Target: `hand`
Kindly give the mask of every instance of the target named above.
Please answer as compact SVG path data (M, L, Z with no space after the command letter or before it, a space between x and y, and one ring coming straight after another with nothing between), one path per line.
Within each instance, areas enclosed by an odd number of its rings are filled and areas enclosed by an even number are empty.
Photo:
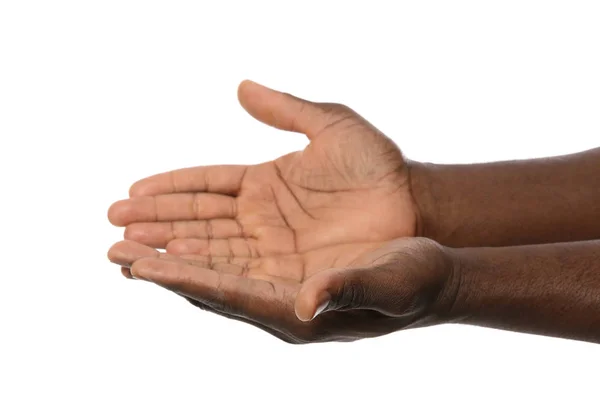
M392 141L349 108L336 104L312 103L247 81L239 86L239 99L243 107L258 120L281 129L304 133L311 141L303 151L289 154L270 162L251 166L213 166L182 169L144 179L131 186L130 199L115 203L109 210L109 219L114 225L127 226L124 237L155 248L165 248L172 254L193 254L251 260L273 256L295 255L335 246L387 241L395 238L417 235L417 213L410 193L408 168L400 151ZM299 281L308 269L299 262L290 266L289 277Z
M250 323L288 342L297 343L332 341L348 341L385 334L401 329L434 324L439 320L447 306L451 306L449 299L455 292L451 290L453 263L445 249L427 238L405 238L382 244L365 244L343 245L301 254L276 256L265 260L259 260L245 267L230 263L226 260L194 255L177 256L156 250L132 241L123 241L114 245L108 253L110 260L129 269L134 277L156 283L185 297L196 306L227 317ZM300 280L291 275L295 261L319 272Z

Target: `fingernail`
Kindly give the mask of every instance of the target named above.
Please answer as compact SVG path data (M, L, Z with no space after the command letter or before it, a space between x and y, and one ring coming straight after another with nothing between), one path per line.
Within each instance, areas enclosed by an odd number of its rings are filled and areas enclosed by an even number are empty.
M317 308L315 312L315 313L311 319L311 320L313 319L324 311L327 307L330 301L328 298L327 300L323 301Z

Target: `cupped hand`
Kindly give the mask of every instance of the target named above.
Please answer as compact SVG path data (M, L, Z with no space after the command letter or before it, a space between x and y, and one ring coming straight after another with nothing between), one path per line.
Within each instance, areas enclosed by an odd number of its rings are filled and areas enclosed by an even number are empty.
M111 260L129 270L135 278L152 282L183 296L200 308L254 325L290 343L334 341L348 341L385 334L401 329L435 324L451 304L452 290L453 260L445 249L433 241L423 238L404 238L384 243L343 244L297 254L276 255L248 260L188 254L179 256L162 252L133 241L122 241L112 246L108 255Z
M410 192L409 168L396 145L388 138L356 113L343 105L311 102L246 81L240 85L238 95L242 106L255 118L273 127L305 134L310 141L305 149L262 164L246 166L221 165L181 169L140 180L131 187L129 199L113 204L109 211L109 221L118 226L126 226L125 238L155 248L166 248L170 254L193 254L218 258L253 260L265 257L301 254L333 246L369 244L417 234L417 212ZM301 266L292 263L286 276L301 277Z

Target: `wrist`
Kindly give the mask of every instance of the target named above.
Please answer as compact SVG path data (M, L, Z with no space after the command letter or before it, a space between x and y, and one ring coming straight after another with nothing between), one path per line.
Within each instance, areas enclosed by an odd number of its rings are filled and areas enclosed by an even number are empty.
M416 220L416 236L430 238L439 242L436 231L436 224L435 220L438 216L435 203L436 199L433 195L434 188L432 184L434 180L435 172L435 168L434 164L409 161L407 163L409 175L410 192L415 210Z
M466 271L465 265L469 257L465 257L465 252L470 252L472 249L456 249L440 245L446 259L447 267L447 274L432 308L432 312L438 323L448 323L459 322L461 318L457 314L460 310L458 306L459 302L459 298L464 289L465 278L464 275Z

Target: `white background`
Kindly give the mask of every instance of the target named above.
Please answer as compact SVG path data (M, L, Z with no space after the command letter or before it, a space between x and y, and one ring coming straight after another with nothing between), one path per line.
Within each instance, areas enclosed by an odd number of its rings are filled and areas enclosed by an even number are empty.
M600 7L597 2L557 1L266 2L262 1L52 1L0 0L0 156L1 183L0 366L0 417L95 417L300 416L304 417L539 416L599 416L600 347L591 344L463 326L444 326L415 330L357 343L290 346L254 328L200 311L180 298L150 284L125 280L106 258L107 248L123 234L106 221L106 211L111 202L125 197L131 182L157 172L191 165L261 162L305 146L304 137L267 128L250 118L236 102L236 84L246 77L309 99L347 103L395 140L411 159L439 162L467 162L555 155L591 148L600 145Z

